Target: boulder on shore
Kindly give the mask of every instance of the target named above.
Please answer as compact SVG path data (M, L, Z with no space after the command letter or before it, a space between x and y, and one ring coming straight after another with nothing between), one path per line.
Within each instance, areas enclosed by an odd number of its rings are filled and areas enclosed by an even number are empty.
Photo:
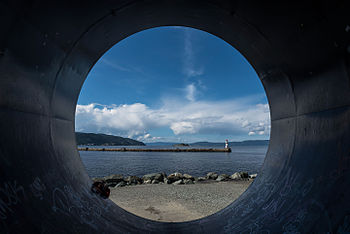
M194 177L188 174L183 174L183 178L186 179L188 179L193 181L196 179Z
M222 174L218 176L216 180L217 181L226 181L230 179L230 177L226 174Z
M248 173L249 172L237 172L235 173L229 177L233 180L238 180L247 179L249 178Z
M248 172L239 172L241 176L241 178L245 179L249 178Z
M183 180L181 179L176 181L172 184L177 185L184 184Z
M194 184L194 182L190 179L184 179L183 182L185 184Z
M164 181L165 177L166 179L167 177L166 173L162 172L161 175L162 175L162 179L160 180Z
M165 184L170 184L172 182L170 181L165 177L163 181Z
M199 177L198 176L197 181L204 181L208 178L204 177Z
M242 179L240 173L238 172L235 173L230 176L230 178L233 180L241 180Z
M165 176L166 176L165 173L153 173L151 174L147 174L142 177L143 182L144 181L151 180L151 182L155 180L159 182L163 181Z
M206 177L207 179L216 180L218 178L218 174L214 172L211 172L207 173Z
M115 174L108 176L104 177L104 180L108 183L118 183L122 181L124 181L124 179L123 175L119 174Z
M123 187L127 185L125 181L122 181L117 184L116 185L115 187Z
M143 184L151 184L152 182L152 180L143 180Z
M257 177L257 174L253 174L249 175L249 178L254 179Z
M109 187L122 187L128 185L149 184L173 184L177 185L182 184L192 184L198 181L198 182L210 180L214 180L218 182L222 181L237 180L244 180L255 179L257 176L257 174L248 175L248 172L243 171L234 173L230 176L226 174L221 174L219 175L215 172L210 172L204 177L194 177L188 174L182 174L178 172L173 173L168 176L164 173L153 173L144 175L142 178L135 176L129 176L125 178L120 174L115 174L101 178L92 178L92 182L104 182Z
M116 183L106 183L106 186L109 187L114 187L118 184Z
M142 182L141 178L140 178L136 176L127 176L125 180L128 185L132 185L141 184Z
M183 179L183 175L180 173L176 172L171 174L166 178L172 183L179 180Z

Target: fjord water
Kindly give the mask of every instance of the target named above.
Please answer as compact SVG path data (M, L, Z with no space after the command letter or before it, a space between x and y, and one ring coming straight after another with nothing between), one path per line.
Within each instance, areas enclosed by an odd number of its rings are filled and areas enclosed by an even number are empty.
M250 174L258 173L263 163L268 146L237 146L231 147L232 153L198 152L114 152L92 151L80 151L80 156L90 177L101 177L113 174L122 174L125 176L133 175L140 176L151 173L162 172L169 174L174 172L187 173L194 176L203 176L212 171L222 174L232 174L238 171L246 171ZM169 148L169 146L154 146L151 148Z

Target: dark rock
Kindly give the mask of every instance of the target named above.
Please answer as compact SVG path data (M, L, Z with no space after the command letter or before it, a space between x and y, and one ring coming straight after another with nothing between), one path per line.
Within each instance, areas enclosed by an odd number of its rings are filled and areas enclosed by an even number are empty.
M152 180L151 184L152 183L153 184L157 184L161 181L156 180Z
M152 180L148 179L150 180L143 180L143 183L146 184L151 184L152 182Z
M144 181L147 180L151 180L152 181L158 173L150 173L152 174L147 174L142 177L143 182Z
M163 179L165 180L163 180L165 184L171 184L171 181L166 178Z
M189 144L181 143L179 144L174 144L173 147L186 147L191 146Z
M104 180L108 183L118 183L122 181L124 181L124 179L123 175L119 174L115 174L113 175L112 175L104 177Z
M241 176L241 178L245 179L249 178L248 172L239 172Z
M180 173L176 172L171 174L166 178L172 183L179 180L183 178L183 175Z
M126 177L125 181L126 181L128 185L132 185L132 184L136 185L137 184L141 184L142 182L141 178L140 178L136 176L130 176Z
M229 176L226 174L222 174L218 176L216 180L217 181L225 181L229 180Z
M184 179L183 182L185 184L193 184L193 181L190 179Z
M211 172L207 173L207 174L206 178L209 179L216 180L218 178L218 174L214 172Z
M164 178L165 173L150 173L152 174L147 174L142 177L143 182L144 181L147 180L151 180L151 181L155 180L162 181Z
M167 175L163 172L158 174L160 174L161 175L157 175L154 179L159 181L160 182L164 180L165 177L166 179Z
M242 178L241 179L241 174L238 172L237 172L233 174L229 177L233 180L241 180Z
M253 174L249 175L249 178L254 179L257 177L257 174Z
M198 176L197 181L204 181L208 179L205 177L199 177Z
M186 179L192 180L192 181L196 179L192 176L188 174L183 174L183 178Z
M178 185L183 184L183 180L181 179L179 180L178 180L173 183L174 185Z
M115 187L123 187L127 185L125 181L122 181L118 183Z
M109 187L114 187L118 184L116 183L112 182L114 183L106 183L106 186Z

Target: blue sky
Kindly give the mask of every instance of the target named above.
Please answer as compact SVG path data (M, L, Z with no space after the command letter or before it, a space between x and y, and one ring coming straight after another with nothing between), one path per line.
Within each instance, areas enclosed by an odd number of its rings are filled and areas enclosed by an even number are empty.
M239 52L227 43L213 35L199 30L183 27L160 27L139 32L118 43L113 47L98 61L89 74L82 89L78 102L76 114L76 131L104 133L134 138L145 142L166 141L184 142L207 141L221 142L227 139L234 141L254 139L268 139L270 130L269 111L265 94L262 86L253 68Z

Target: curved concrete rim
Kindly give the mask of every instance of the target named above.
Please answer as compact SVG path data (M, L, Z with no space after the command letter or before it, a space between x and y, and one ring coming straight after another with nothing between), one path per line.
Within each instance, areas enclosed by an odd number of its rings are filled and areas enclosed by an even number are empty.
M348 4L344 2L288 2L263 3L259 1L194 0L112 1L107 0L78 2L66 1L12 1L0 0L0 120L0 181L0 232L5 233L220 233L238 233L242 232L261 233L322 233L349 232L350 158L350 85L349 72L350 32ZM136 32L155 26L179 25L197 28L218 36L239 50L255 68L265 88L271 111L271 137L267 156L258 177L242 196L226 208L211 216L198 220L181 223L163 223L146 220L125 211L109 200L100 199L89 191L91 182L84 169L75 145L74 124L75 107L81 87L89 71L100 57L117 42Z

